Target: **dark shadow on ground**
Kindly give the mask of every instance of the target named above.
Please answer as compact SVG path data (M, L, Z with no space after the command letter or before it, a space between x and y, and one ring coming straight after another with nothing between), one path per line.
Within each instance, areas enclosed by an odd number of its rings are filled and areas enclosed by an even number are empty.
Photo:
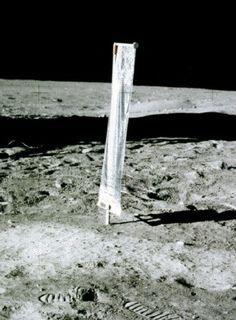
M163 224L190 223L206 221L223 221L236 219L236 210L230 211L226 211L219 213L214 210L196 210L192 211L187 209L186 211L182 211L167 213L154 214L142 215L136 215L136 218L140 221L144 222L152 226L157 226Z
M19 118L0 117L0 147L11 147L10 141L20 144L24 143L30 146L34 147L38 146L52 149L52 148L92 141L105 142L107 126L107 118L103 117L99 118L91 117L80 117L74 116L72 117L65 117L49 119ZM207 140L211 139L218 140L236 140L236 116L217 113L190 114L182 113L176 114L168 114L147 116L139 118L130 118L129 124L127 140L136 141L144 139L163 137L172 138L185 138L201 140Z

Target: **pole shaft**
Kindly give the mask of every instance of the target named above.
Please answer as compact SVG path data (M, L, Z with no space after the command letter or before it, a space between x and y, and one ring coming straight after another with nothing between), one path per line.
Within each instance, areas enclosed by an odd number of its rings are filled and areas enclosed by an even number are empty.
M102 207L106 210L110 205L111 212L120 215L121 211L121 186L123 169L125 154L125 150L127 131L129 116L129 106L132 92L135 58L136 48L136 44L126 44L114 43L113 48L113 61L112 84L112 88L111 107L108 125L106 142L100 189L99 196L98 206Z

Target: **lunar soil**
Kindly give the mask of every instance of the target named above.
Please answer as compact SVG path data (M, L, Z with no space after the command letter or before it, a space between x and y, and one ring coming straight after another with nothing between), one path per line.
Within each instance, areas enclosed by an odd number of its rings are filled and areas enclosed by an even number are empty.
M151 319L151 313L145 317L124 306L127 301L134 301L147 308L161 312L159 319L236 320L236 315L236 143L235 139L211 139L188 136L148 137L127 141L126 155L122 188L122 217L111 215L111 225L105 226L105 213L98 209L97 204L104 150L104 141L81 141L70 143L70 138L67 134L67 143L50 145L30 145L25 141L15 139L1 144L0 149L0 319L21 320L33 320L128 319ZM37 108L37 101L32 100L35 82L9 82L1 79L1 118L31 117L56 117L55 107L71 116L75 113L86 115L81 108L76 109L76 102L71 98L71 107L61 106L66 95L65 84L55 84L55 92L47 89L47 82L38 83L36 92L45 90L44 96L53 101L53 115L43 113L48 102L42 103L42 94ZM83 92L81 106L86 104L90 117L93 111L88 109L93 95L94 102L97 94L100 106L95 107L94 116L101 115L107 107L109 90L97 92L97 84L90 83ZM199 90L195 94L199 102L200 114L202 105L210 101L212 93ZM64 297L78 287L83 289L86 294L79 298L63 301ZM218 92L221 100L216 101L217 106L223 104L223 95L226 102L235 98L235 93ZM21 95L21 86L28 94L25 104L17 104L17 92ZM185 101L190 91L183 89L173 89L178 91L178 101L182 101L181 90ZM156 97L143 112L143 116L153 112ZM147 87L146 95L140 103L144 106L148 95L159 88ZM68 83L73 96L79 87ZM139 102L133 100L131 108L135 114L134 104ZM160 92L171 92L166 88L160 88ZM43 294L46 298L45 302L38 300ZM53 83L49 83L48 88L54 88ZM230 107L226 113L232 114Z

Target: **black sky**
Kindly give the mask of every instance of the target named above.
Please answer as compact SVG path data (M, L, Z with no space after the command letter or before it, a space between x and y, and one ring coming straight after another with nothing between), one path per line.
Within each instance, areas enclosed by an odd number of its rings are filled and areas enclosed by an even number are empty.
M0 78L37 79L54 80L111 82L112 56L112 42L139 42L140 46L137 52L134 84L141 85L179 86L236 90L235 74L236 76L235 24L229 7L226 11L214 4L210 9L200 2L175 6L171 3L159 5L142 2L129 5L114 1L109 5L104 2L89 3L83 7L57 3L49 8L47 3L35 3L30 6L9 8L2 12L4 19L1 26L2 34Z

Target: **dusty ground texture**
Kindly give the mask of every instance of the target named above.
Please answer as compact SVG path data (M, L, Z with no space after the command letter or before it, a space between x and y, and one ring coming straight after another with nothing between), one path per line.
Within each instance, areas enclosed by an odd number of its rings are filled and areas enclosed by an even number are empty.
M48 118L67 117L72 115L83 116L102 116L109 115L111 95L111 85L106 83L91 83L63 82L23 80L6 80L0 79L0 116L10 116L16 118ZM203 89L178 88L134 86L133 91L130 109L130 117L141 117L145 115L179 113L183 112L188 113L215 112L236 115L236 91L230 91L211 90Z
M84 143L43 149L31 148L23 143L0 148L0 319L22 320L27 319L45 320L50 319L64 320L97 319L143 319L122 306L125 299L134 300L149 308L179 315L179 319L226 320L235 320L236 316L236 187L236 141L214 140L201 140L185 138L165 138L157 137L153 139L142 139L138 141L128 141L126 155L122 197L123 215L119 218L112 216L110 226L104 226L104 215L96 207L103 158L104 146L101 142ZM98 295L97 300L42 304L37 298L44 293L66 293L74 286L89 288L93 287Z

